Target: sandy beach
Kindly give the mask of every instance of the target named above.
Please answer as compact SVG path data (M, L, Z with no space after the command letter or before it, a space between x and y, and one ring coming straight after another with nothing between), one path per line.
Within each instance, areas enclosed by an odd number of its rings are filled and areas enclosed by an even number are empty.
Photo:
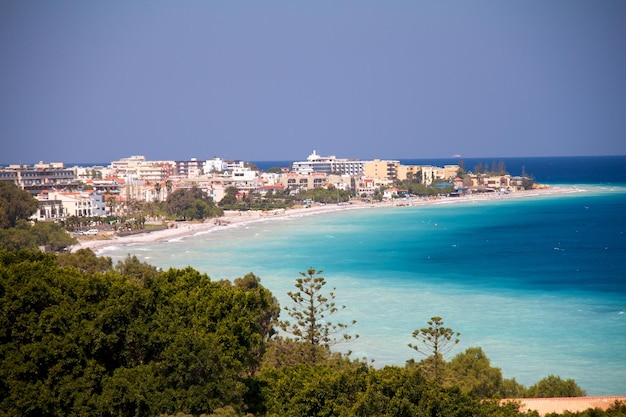
M254 222L290 217L321 214L331 212L369 208L381 208L411 206L420 206L444 204L455 204L486 200L494 200L516 198L530 198L551 195L582 192L586 190L579 188L550 187L546 188L505 194L501 193L493 193L475 194L461 197L425 198L397 199L388 201L369 203L358 200L353 200L349 203L341 204L315 204L309 207L303 207L281 210L240 212L236 211L227 211L223 217L207 219L202 222L166 222L168 228L150 232L141 233L125 236L109 235L103 234L96 237L79 237L79 243L71 247L72 252L82 249L90 248L94 251L113 245L125 245L137 243L153 243L170 240L222 228Z

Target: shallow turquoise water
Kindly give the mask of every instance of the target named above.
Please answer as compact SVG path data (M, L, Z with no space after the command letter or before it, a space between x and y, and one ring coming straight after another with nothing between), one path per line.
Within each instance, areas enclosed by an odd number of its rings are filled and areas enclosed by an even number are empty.
M549 373L575 379L589 394L626 395L626 226L626 187L588 187L591 192L554 196L429 206L354 210L253 223L168 242L109 248L98 253L120 260L129 252L160 268L192 266L217 279L233 279L253 271L285 306L289 301L286 292L291 290L299 272L311 267L322 269L330 287L336 287L338 302L347 306L340 319L359 321L353 329L361 338L337 348L375 361L375 365L402 364L416 353L407 347L414 329L423 327L431 316L442 316L446 325L461 333L461 342L452 355L472 346L481 346L496 367L501 367L505 376L529 386Z

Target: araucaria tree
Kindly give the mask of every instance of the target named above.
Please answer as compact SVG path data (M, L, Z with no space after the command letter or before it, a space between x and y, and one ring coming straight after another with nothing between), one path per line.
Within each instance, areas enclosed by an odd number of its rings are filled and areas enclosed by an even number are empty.
M409 343L408 346L427 357L422 363L426 371L431 374L437 382L441 382L441 373L444 362L443 356L450 351L459 341L460 333L454 331L450 328L443 327L444 322L441 317L434 316L427 323L429 327L416 330L411 335L420 343L414 344Z
M339 339L338 334L346 331L349 326L356 324L356 319L349 324L329 322L328 317L341 310L345 309L345 306L337 307L335 303L335 288L327 294L323 294L323 288L327 283L324 277L319 275L324 272L311 267L305 272L299 272L302 277L296 279L296 287L298 291L287 293L296 305L283 308L294 321L285 320L279 322L279 327L284 331L294 336L297 342L305 343L306 347L305 360L313 365L319 362L322 354L326 354L332 345L350 340L354 337L344 332ZM357 334L354 338L358 338Z

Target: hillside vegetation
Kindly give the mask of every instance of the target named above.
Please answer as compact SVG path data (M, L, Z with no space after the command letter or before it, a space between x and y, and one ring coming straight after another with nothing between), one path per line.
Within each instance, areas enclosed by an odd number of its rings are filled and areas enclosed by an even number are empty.
M471 348L448 361L441 358L438 379L429 372L434 357L430 355L419 361L409 361L404 367L388 366L378 370L372 364L331 352L330 345L343 339L341 333L348 328L339 325L338 338L309 339L304 326L304 338L276 336L274 329L279 323L279 306L273 296L253 273L230 282L214 280L191 268L161 271L130 256L114 267L109 258L98 258L89 250L57 255L28 251L1 251L0 261L0 415L45 416L90 415L109 416L205 415L302 416L521 416L514 404L502 406L495 399L506 396L583 394L573 381L550 377L527 389L513 381L503 379L499 368L493 368L480 348ZM322 286L313 293L332 303ZM610 415L624 415L624 407L615 407ZM302 277L324 280L315 271ZM309 361L311 345L316 349L315 361ZM305 315L302 321L305 325L311 316Z

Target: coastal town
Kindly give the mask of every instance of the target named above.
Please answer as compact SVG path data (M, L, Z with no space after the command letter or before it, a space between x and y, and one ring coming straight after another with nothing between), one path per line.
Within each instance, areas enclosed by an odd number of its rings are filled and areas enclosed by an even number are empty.
M277 167L261 173L254 164L238 160L225 160L220 158L152 161L142 156L132 156L111 162L108 166L67 166L62 162L42 162L32 165L13 164L0 168L0 180L13 183L38 200L39 208L31 219L38 221L58 221L73 217L97 217L125 215L132 211L133 203L158 202L165 201L174 191L194 188L201 190L216 203L222 202L229 190L236 189L236 199L241 200L251 195L260 196L276 193L295 195L302 190L335 189L348 193L353 198L362 200L391 201L412 194L401 185L411 182L445 191L437 194L454 197L478 193L517 193L537 186L527 176L512 176L505 171L503 166L494 165L490 171L473 172L465 169L462 163L440 167L428 165L403 165L397 160L364 160L321 156L314 151L303 161L293 162L291 167ZM97 232L86 230L87 234Z

